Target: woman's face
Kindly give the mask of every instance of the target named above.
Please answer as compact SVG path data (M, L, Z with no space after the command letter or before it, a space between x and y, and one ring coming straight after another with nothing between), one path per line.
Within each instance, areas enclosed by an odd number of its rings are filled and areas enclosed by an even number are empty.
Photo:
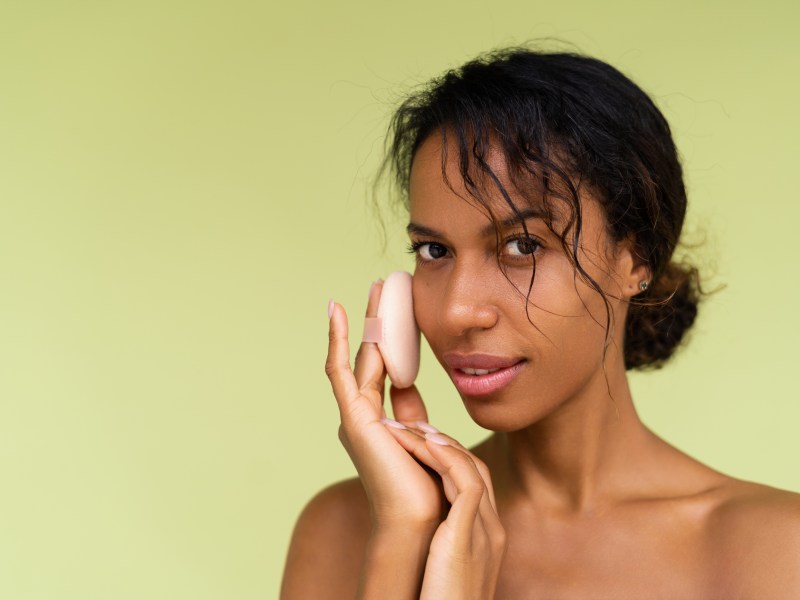
M533 211L526 220L529 239L496 189L486 186L490 207L500 225L500 259L506 270L505 276L498 266L498 243L495 227L482 206L472 199L460 182L456 148L449 148L446 170L455 192L444 182L441 166L441 140L431 135L416 152L410 176L410 215L409 234L418 256L413 280L414 308L417 322L436 356L453 380L472 418L483 427L497 431L513 431L534 423L579 399L607 393L602 364L607 315L604 300L575 274L575 269L561 247L559 239ZM584 195L582 202L582 234L578 256L583 267L607 294L616 323L623 324L626 311L623 299L636 292L627 290L637 283L630 254L625 247L615 248L607 236L599 204ZM619 324L613 332L606 362L608 368L622 363L622 328ZM488 162L507 189L511 189L500 154L494 153ZM536 264L535 280L528 302L528 316L525 309L534 253ZM533 208L515 198L518 209ZM556 221L554 226L559 232L564 224Z

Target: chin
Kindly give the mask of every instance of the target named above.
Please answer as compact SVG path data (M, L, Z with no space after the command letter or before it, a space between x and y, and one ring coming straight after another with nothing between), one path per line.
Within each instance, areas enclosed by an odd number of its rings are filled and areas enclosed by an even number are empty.
M476 424L485 429L496 432L510 432L522 429L530 424L522 419L501 402L490 397L480 398L466 398L462 396L462 400L469 415Z

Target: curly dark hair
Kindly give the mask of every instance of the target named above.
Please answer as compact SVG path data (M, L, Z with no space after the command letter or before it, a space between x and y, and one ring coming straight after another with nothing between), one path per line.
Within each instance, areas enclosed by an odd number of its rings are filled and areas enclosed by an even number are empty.
M659 368L672 355L695 320L702 292L696 267L672 260L683 226L687 201L680 162L667 121L648 95L618 70L599 60L574 53L538 51L516 47L487 53L437 78L405 99L395 112L390 125L382 174L390 173L407 206L411 165L416 152L425 139L438 132L445 148L451 138L457 147L460 174L470 194L488 209L478 181L486 175L518 218L522 213L487 162L489 150L501 151L515 192L524 194L534 188L549 217L546 224L559 238L579 277L601 295L606 305L606 352L610 341L611 309L606 295L577 259L582 220L579 190L585 185L600 202L612 240L633 240L634 253L649 266L651 286L630 300L625 326L624 356L626 369ZM553 229L558 208L568 215L568 224L560 232ZM528 295L535 279L534 259Z

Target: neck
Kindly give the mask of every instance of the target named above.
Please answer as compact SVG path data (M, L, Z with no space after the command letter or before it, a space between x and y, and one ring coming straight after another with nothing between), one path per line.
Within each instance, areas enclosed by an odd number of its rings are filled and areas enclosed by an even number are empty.
M507 499L525 499L534 509L562 513L582 513L611 500L627 488L631 489L642 476L642 463L656 438L642 424L634 407L624 368L609 372L609 384L612 397L601 372L599 381L587 387L582 395L571 399L556 412L520 431L495 434L489 443L489 458L496 481L494 490Z

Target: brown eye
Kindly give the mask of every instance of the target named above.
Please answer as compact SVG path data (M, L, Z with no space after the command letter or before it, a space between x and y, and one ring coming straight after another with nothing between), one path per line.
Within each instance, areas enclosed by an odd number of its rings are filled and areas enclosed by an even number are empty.
M539 247L541 246L538 241L530 237L520 237L511 239L506 242L506 254L510 256L528 256L534 254Z
M443 257L446 255L447 251L445 247L436 243L422 243L417 248L420 257L424 260L435 260Z

